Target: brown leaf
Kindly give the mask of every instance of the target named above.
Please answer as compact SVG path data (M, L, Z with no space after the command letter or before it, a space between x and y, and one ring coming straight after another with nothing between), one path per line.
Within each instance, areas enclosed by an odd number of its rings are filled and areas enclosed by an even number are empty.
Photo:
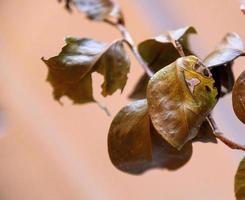
M108 138L108 149L110 158L113 164L119 169L125 172L133 174L139 174L144 172L149 169L154 168L165 168L171 170L177 169L187 163L190 158L192 154L192 146L190 143L184 146L182 150L178 151L165 141L156 131L152 125L149 118L147 110L147 103L145 99L143 100L136 101L125 107L117 114L112 123L109 131Z
M239 165L238 169L235 176L235 185L234 183L235 189L234 187L235 191L235 195L237 200L244 200L245 198L245 158L243 158Z
M96 41L92 39L86 39L70 38L66 38L66 43L59 55L48 59L48 60L43 59L49 70L49 72L47 80L50 82L54 89L53 93L56 100L60 100L61 96L68 96L75 103L86 103L94 100L92 93L92 87L91 72L97 71L103 75L104 75L104 82L102 86L102 94L105 96L113 94L118 89L123 90L127 80L127 74L129 71L129 67L130 63L121 41L116 41L111 44L107 44Z
M232 98L233 108L237 117L239 118L239 120L245 124L245 72L244 70L238 78L234 86L233 92L232 94Z
M214 67L210 70L215 81L215 87L217 88L218 92L218 97L222 97L231 92L233 88L235 81L233 72L232 68L233 64L233 62L229 62L229 63L219 66Z
M196 30L191 26L186 27L171 31L169 31L157 37L150 39L144 41L139 44L138 49L140 54L145 61L151 69L152 71L156 72L166 66L175 61L180 56L178 52L172 42L177 40L183 47L184 53L187 55L193 55L193 53L189 50L188 37L191 34L196 33ZM145 73L140 79L137 84L130 96L130 98L134 99L145 98L146 96L146 87L149 80L148 76Z
M65 0L66 4L66 8L70 11L71 11L71 5L73 5L80 11L86 13L87 17L92 20L101 21L102 21L109 18L115 18L118 22L123 24L124 22L124 20L123 15L120 8L118 4L115 0ZM59 0L60 3L63 0Z
M240 56L245 56L244 46L242 41L239 35L235 33L228 33L222 40L215 50L208 55L204 60L204 64L208 67L211 67L218 66L231 62L235 59Z
M157 72L149 81L147 91L147 97L149 109L149 114L153 124L159 134L168 142L177 149L181 149L184 144L196 137L198 131L205 119L216 103L217 90L213 87L214 81L206 67L203 67L200 60L194 56L178 58L175 62Z

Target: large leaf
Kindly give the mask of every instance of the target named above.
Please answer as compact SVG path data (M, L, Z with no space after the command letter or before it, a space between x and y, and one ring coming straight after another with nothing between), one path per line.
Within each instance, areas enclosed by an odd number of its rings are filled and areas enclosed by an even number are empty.
M200 127L209 113L216 103L217 90L214 87L214 81L206 67L202 65L199 59L194 56L178 58L175 62L157 72L149 81L147 91L147 97L149 108L149 113L153 124L159 134L174 147L180 150L184 144L196 137Z
M233 92L232 95L233 108L237 117L239 118L239 120L245 124L245 72L244 70L238 78L234 86Z
M157 37L150 39L144 41L139 44L138 49L140 54L145 61L151 69L151 70L155 72L175 61L180 56L178 52L173 44L174 41L178 41L183 47L184 53L187 55L193 55L189 49L188 38L189 34L197 33L193 27L186 27L171 31L169 31ZM136 85L134 90L130 96L130 98L134 99L145 98L146 96L146 89L149 78L145 73L140 79Z
M79 11L84 12L85 12L88 18L92 20L96 20L99 21L104 20L110 17L116 18L117 21L121 23L124 23L123 15L119 6L116 2L115 0L65 0L66 4L66 7L70 12L71 8L71 4L75 6ZM63 0L59 0L60 2Z
M241 161L235 176L235 193L237 200L244 200L245 198L245 158L243 158L242 161Z
M234 77L232 69L233 61L240 56L244 56L245 55L244 46L242 41L239 35L235 33L228 33L222 40L215 50L208 55L204 60L205 65L211 68L211 71L215 80L215 83L218 90L219 96L221 97L231 92L234 84Z
M185 145L181 151L179 151L174 148L163 139L156 131L152 125L149 118L147 108L147 100L139 100L125 107L117 114L112 123L109 131L108 138L108 149L110 158L113 164L119 169L126 172L134 174L138 174L142 173L147 170L153 168L165 168L171 170L177 169L187 163L190 158L192 154L192 145L190 144Z
M104 82L102 85L102 94L105 96L113 94L118 89L123 90L127 80L127 75L129 71L129 66L130 64L129 59L123 47L122 41L116 41L111 44L106 44L90 39L66 38L66 43L59 55L48 59L48 60L42 59L48 67L49 71L47 80L50 82L54 89L53 93L56 100L58 100L63 96L67 96L75 102L73 103L85 103L90 101L94 101L92 93L92 87L91 72L97 71L103 75L104 75Z

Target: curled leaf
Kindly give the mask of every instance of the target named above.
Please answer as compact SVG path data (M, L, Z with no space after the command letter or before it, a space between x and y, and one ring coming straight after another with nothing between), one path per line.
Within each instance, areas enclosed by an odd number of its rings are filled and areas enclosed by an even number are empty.
M46 60L43 57L42 59L48 67L49 71L47 81L49 81L54 88L53 92L55 100L59 100L63 96L67 96L75 103L86 103L94 100L92 93L92 84L91 73L95 71L101 73L104 77L104 82L102 86L102 94L105 96L113 94L118 89L123 89L126 83L129 70L130 61L123 47L122 41L116 41L111 44L107 44L96 41L92 39L83 39L68 37L70 38L66 38L66 44L62 49L58 56L53 57Z
M234 86L233 92L232 94L232 98L233 108L236 115L239 119L239 120L245 124L245 72L244 70L238 78Z
M235 59L240 56L245 56L244 46L242 41L239 35L235 33L228 33L222 40L215 50L208 55L204 60L204 64L208 67L211 67L218 66L231 62Z
M181 44L186 55L192 55L191 51L189 50L188 37L191 34L196 33L196 31L192 26L186 27L171 31L169 31L157 37L150 39L144 41L139 44L138 49L140 54L145 61L151 69L151 70L155 72L175 61L180 56L173 43L177 41ZM149 78L145 73L137 83L135 88L129 98L135 99L144 98L146 97L146 89Z
M109 131L108 138L108 149L110 158L113 164L119 169L125 172L133 174L138 174L142 173L147 170L153 168L165 168L171 170L177 169L187 163L190 158L192 154L192 145L190 144L185 145L181 151L179 151L174 148L163 139L156 131L152 125L149 118L147 108L147 102L145 99L143 100L136 101L129 105L123 108L116 116L113 120Z
M211 72L213 75L214 80L215 78L215 83L218 90L219 97L223 97L226 94L230 93L232 90L234 83L234 77L232 69L233 63L234 60L240 56L245 56L244 45L239 35L235 33L228 33L222 40L215 50L208 55L204 60L204 64L209 67L211 68Z
M235 186L234 184L235 188L234 188L235 190L235 195L237 200L244 200L245 198L245 158L243 158L239 165L238 169L235 176Z
M214 81L209 71L201 62L197 57L193 56L178 58L175 62L160 70L150 79L147 89L147 97L149 109L149 114L153 124L159 134L174 147L180 150L184 144L197 136L198 131L205 119L216 103L217 90L214 87Z
M111 17L116 19L119 23L124 23L123 15L119 6L115 0L65 0L66 4L66 7L70 12L71 8L71 4L72 4L80 11L86 13L87 17L92 20L101 21ZM60 2L63 0L59 0Z

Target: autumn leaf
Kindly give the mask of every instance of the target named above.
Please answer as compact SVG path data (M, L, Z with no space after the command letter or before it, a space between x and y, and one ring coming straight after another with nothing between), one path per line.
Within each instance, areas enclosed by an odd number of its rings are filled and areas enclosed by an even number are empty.
M179 168L188 162L192 154L192 146L190 143L185 145L181 151L179 151L174 148L163 139L156 131L152 125L148 113L147 106L147 102L145 99L136 101L128 105L121 110L112 121L108 136L108 149L110 158L113 164L119 169L125 172L133 174L139 174L144 172L149 169L154 168L165 168L170 170L174 170Z
M238 169L235 176L235 195L237 200L244 200L245 198L245 158L243 158L239 165Z
M245 124L245 72L244 70L238 78L234 86L234 88L232 94L232 98L233 108L236 115L239 119L239 120Z
M123 89L126 83L129 70L130 61L124 49L122 41L116 41L110 44L101 43L92 39L83 39L68 37L70 38L66 38L66 43L59 55L48 59L49 60L42 59L48 67L49 71L47 81L49 81L53 87L53 94L55 99L59 101L62 96L67 96L75 103L85 103L94 101L92 89L92 84L91 73L96 71L104 76L104 82L102 85L102 92L103 96L111 95L118 89L124 90Z
M234 84L234 77L232 69L233 61L240 56L244 56L245 54L244 46L242 40L238 34L234 33L228 33L222 40L215 50L208 55L204 60L204 64L209 67L210 67L212 75L215 80L215 83L218 90L219 96L221 97L231 92Z
M177 40L183 47L184 52L186 55L190 55L194 54L189 50L188 36L191 34L196 33L196 30L190 26L171 31L169 31L157 37L150 39L144 41L139 44L138 49L140 54L145 61L151 69L151 70L155 72L175 61L180 56L173 43ZM130 98L135 99L140 99L146 97L146 89L149 79L149 78L145 73L140 79L137 84L130 96Z
M180 150L184 144L197 136L198 131L205 119L216 103L216 99L217 91L214 87L214 81L209 71L196 56L189 56L187 57L183 57L178 59L173 63L158 71L149 81L147 89L147 97L149 109L149 114L153 124L159 134L174 147Z
M66 4L66 8L70 11L71 9L71 5L73 5L80 11L86 13L86 15L89 19L98 21L102 21L109 18L115 18L118 22L123 24L124 22L123 15L120 8L118 4L115 0L65 0ZM60 3L63 0L59 0Z

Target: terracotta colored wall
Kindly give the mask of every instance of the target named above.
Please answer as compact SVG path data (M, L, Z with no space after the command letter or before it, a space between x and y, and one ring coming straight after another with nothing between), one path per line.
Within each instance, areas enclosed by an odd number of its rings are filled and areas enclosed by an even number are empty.
M103 41L110 41L119 35L115 30L104 24L90 23L77 13L70 15L54 0L33 1L29 0L9 0L0 2L0 65L1 69L0 82L0 100L5 118L4 123L5 129L0 131L5 135L0 140L0 200L65 200L130 199L203 200L211 199L218 200L228 200L233 199L233 178L239 159L241 155L228 149L224 145L200 144L194 144L194 154L191 161L179 171L173 172L154 170L138 177L125 174L115 169L110 162L107 152L107 133L111 118L107 117L96 105L73 106L70 101L64 98L65 106L62 107L51 98L51 86L44 81L48 70L39 58L43 56L48 57L57 53L63 44L62 38L67 35L96 38ZM190 0L181 1L175 0L138 0L132 1L126 0L120 1L127 17L129 27L137 42L171 28L175 28L188 24L194 24L199 29L199 36L193 38L194 48L204 55L207 50L211 49L224 33L231 30L236 31L245 39L244 17L238 11L239 1L229 0L208 1L202 0L198 1ZM123 106L129 102L126 97L142 72L137 63L133 61L129 81L122 96L118 93L107 99L102 99L99 94L100 90L101 77L95 77L95 95L98 99L107 104L113 116ZM241 137L245 129L237 120L231 118L232 114L229 96L219 103L219 107L215 113L225 132L232 138L245 140L245 136ZM242 70L245 63L244 60L238 62L236 69L236 75Z

